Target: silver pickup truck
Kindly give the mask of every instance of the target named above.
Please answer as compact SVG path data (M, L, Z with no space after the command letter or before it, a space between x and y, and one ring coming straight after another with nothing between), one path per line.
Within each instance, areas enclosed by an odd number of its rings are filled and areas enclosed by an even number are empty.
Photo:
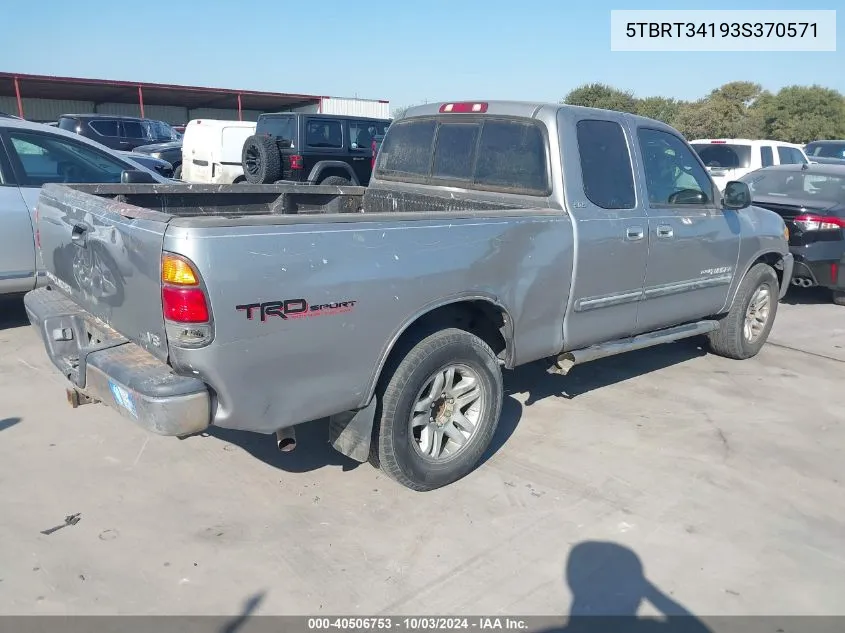
M214 426L274 434L282 450L295 446L294 425L330 417L330 443L360 463L370 460L398 482L415 490L430 490L453 482L474 469L496 430L503 399L502 369L547 359L552 372L564 374L576 363L702 334L715 353L740 360L756 355L767 338L793 269L784 222L777 214L751 206L747 185L731 182L721 196L696 154L674 129L653 120L615 112L549 104L483 102L430 104L411 109L388 129L369 188L296 185L46 185L38 202L38 232L49 284L26 295L24 305L53 362L70 382L68 395L73 406L101 401L154 433L184 437Z

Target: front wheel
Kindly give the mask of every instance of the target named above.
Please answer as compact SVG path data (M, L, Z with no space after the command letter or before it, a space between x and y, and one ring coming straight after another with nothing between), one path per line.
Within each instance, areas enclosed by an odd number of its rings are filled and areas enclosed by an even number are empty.
M750 358L756 355L765 343L772 328L777 311L779 298L779 286L777 277L773 268L765 263L753 265L740 284L729 312L722 320L719 328L708 335L710 349L718 355L739 360Z
M451 328L432 333L415 344L401 360L384 388L380 390L380 413L376 444L379 467L395 481L413 490L428 491L453 483L470 472L489 446L497 426L502 407L503 387L501 370L495 353L483 340L465 331Z

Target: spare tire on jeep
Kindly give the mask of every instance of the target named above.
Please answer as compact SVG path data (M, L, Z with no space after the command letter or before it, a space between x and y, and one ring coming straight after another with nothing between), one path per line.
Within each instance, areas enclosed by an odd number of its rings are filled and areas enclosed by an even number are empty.
M281 157L275 139L269 136L261 135L252 135L246 139L242 151L242 164L246 180L253 184L263 184L276 182L281 176Z

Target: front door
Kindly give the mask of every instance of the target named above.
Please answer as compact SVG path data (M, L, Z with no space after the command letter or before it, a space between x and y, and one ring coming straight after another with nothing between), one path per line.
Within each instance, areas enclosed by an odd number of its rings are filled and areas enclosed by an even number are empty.
M564 109L558 114L562 139L564 172L567 206L572 215L576 230L575 271L568 314L564 324L564 340L566 349L570 350L632 335L636 325L636 318L641 296L648 252L647 221L644 208L635 188L629 140L621 123L621 117L608 114L606 118L582 118L574 122L575 115ZM577 144L570 139L577 137Z
M700 161L684 141L676 134L663 129L638 127L637 136L644 176L643 195L647 201L649 255L642 300L637 317L637 333L644 332L696 320L716 314L723 306L736 271L740 242L740 223L737 211L722 209L720 196Z

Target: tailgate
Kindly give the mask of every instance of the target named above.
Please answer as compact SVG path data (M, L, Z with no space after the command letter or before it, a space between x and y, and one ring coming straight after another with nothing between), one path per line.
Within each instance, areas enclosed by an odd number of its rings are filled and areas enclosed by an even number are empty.
M82 308L163 361L168 357L161 299L160 268L163 238L170 216L133 206L103 195L110 188L94 186L73 186L49 184L42 188L37 207L38 241L49 280Z

